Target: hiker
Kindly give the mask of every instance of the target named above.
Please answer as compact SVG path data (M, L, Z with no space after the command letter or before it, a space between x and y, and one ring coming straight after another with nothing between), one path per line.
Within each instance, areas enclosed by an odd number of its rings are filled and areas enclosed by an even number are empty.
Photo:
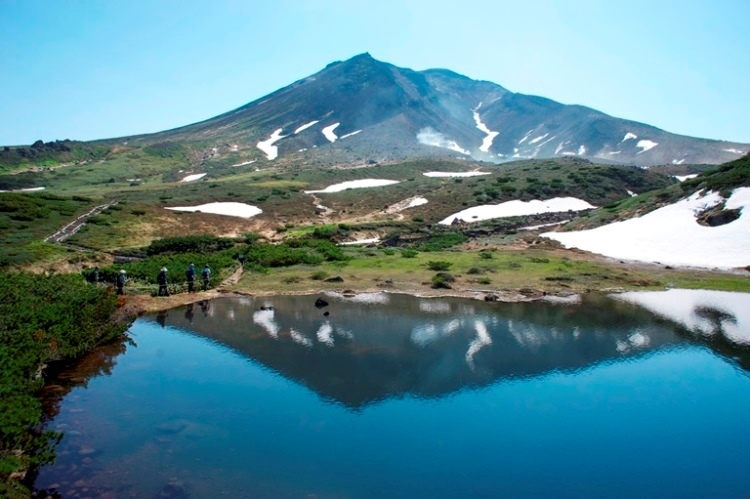
M99 280L99 269L100 268L96 267L92 270L91 270L87 277L87 281L90 283L96 284Z
M168 283L167 276L167 268L163 267L159 273L157 277L157 282L159 286L158 291L158 296L169 296L168 287L167 288Z
M124 286L127 280L126 275L126 271L123 269L119 271L116 277L115 284L116 282L116 295L124 295Z
M188 268L186 272L187 283L188 287L188 292L190 293L194 292L194 283L196 271L195 272L195 267L193 263L191 263Z
M204 291L208 289L210 281L211 271L208 264L205 264L205 265L202 271L203 289Z

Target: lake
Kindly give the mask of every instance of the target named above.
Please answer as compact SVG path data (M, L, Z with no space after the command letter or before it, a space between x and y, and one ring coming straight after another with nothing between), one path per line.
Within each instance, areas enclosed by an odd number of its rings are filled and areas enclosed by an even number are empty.
M431 497L748 497L750 490L746 461L750 442L750 294L672 290L665 293L631 293L511 304L447 298L421 298L394 294L320 295L329 305L316 308L316 296L242 297L213 300L138 319L130 329L131 342L101 348L61 374L47 392L52 428L64 431L56 463L40 470L35 487L56 490L65 497L301 497L310 498Z

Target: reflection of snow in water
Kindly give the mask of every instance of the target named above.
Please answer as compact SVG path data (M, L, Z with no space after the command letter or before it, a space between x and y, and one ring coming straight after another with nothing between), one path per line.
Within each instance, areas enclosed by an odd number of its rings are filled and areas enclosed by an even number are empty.
M313 344L312 341L294 329L290 329L290 334L293 341L302 345L306 347L312 347Z
M478 320L475 323L475 327L477 334L476 338L472 340L466 354L466 360L470 368L475 370L474 359L475 354L488 345L492 344L492 340L488 332L485 324Z
M329 322L326 322L321 325L316 334L318 341L332 347L334 346L333 330Z
M353 296L349 296L343 297L348 301L358 303L381 304L388 304L390 300L388 293L378 292L373 293L363 293L357 294ZM333 295L344 296L338 293L329 293Z
M450 335L459 329L461 322L459 319L453 319L440 325L433 323L419 325L413 329L410 336L412 341L419 346L423 347L439 339Z
M634 349L638 349L647 347L650 343L650 338L646 335L640 332L636 332L628 337L625 341L619 340L616 341L616 347L618 352L623 353L627 353Z
M424 299L419 301L419 307L420 311L424 312L435 313L448 313L451 311L451 307L449 303L444 302L440 301L427 299Z
M630 292L613 295L614 298L639 305L658 315L673 321L688 329L695 334L703 336L721 335L734 343L750 345L750 293L700 290L672 289L666 291L638 292Z
M253 322L263 327L268 332L270 336L274 338L278 338L279 328L275 321L274 316L274 310L260 310L253 313Z
M512 320L508 320L508 329L516 340L522 347L533 348L537 348L548 341L543 334L536 330L535 325L525 324L516 325Z

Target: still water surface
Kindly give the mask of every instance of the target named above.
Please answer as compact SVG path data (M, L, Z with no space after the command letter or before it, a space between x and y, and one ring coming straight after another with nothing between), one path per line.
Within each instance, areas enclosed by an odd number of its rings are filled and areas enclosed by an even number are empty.
M134 343L113 354L97 353L107 367L80 381L58 404L59 411L50 426L65 432L55 465L41 469L36 487L55 489L66 497L499 497L746 497L750 492L747 455L750 444L750 357L747 344L726 337L725 329L743 327L731 310L700 309L707 328L699 331L634 303L603 297L588 297L581 303L498 304L456 299L431 299L381 294L354 297L324 296L331 305L316 309L314 296L221 299L138 319L129 331ZM739 300L750 310L750 294Z

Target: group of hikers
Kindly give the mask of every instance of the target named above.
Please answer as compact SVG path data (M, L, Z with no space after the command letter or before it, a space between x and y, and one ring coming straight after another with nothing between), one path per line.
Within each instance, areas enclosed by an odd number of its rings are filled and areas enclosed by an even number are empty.
M170 296L168 286L169 283L167 274L169 270L163 266L157 276L158 291L156 296ZM192 262L186 270L187 289L189 293L195 292L195 285L196 271L195 266ZM124 295L124 287L127 280L127 274L124 269L119 271L115 279L116 295ZM209 288L212 271L207 263L201 271L201 277L204 291ZM87 276L87 280L92 283L99 283L99 268L95 267Z

